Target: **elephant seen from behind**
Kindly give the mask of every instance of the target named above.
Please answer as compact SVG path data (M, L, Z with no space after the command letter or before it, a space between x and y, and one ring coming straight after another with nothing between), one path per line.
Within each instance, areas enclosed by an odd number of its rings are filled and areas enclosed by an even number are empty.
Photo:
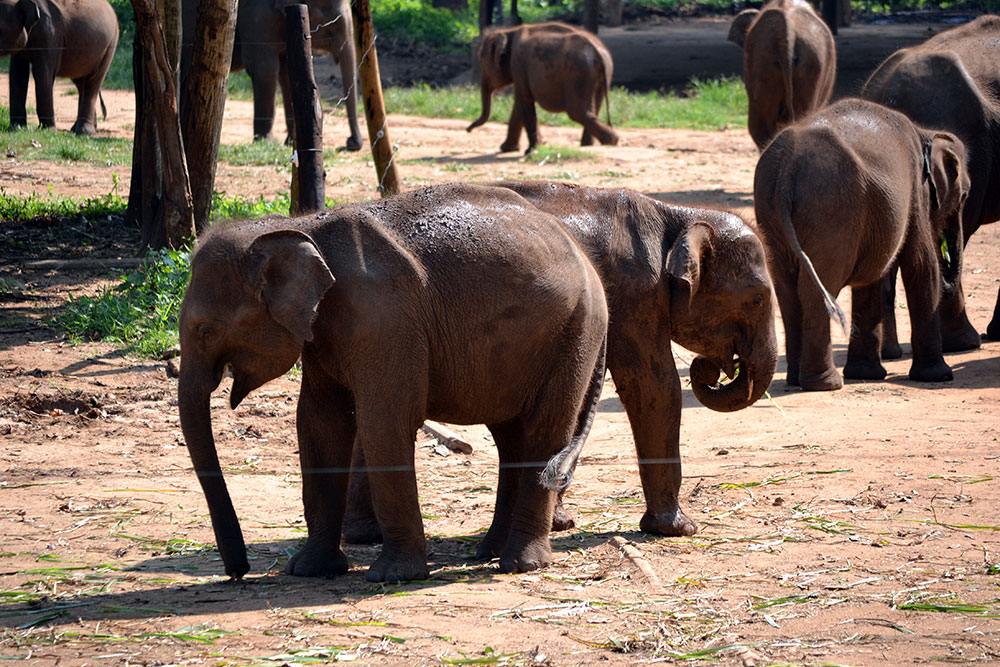
M346 573L349 564L340 544L352 450L361 450L367 463L375 516L385 538L382 553L366 574L370 581L425 579L429 573L414 470L414 437L425 418L488 425L498 446L501 469L494 520L480 547L481 556L499 555L501 572L520 572L542 567L552 560L548 536L557 492L568 483L600 397L605 370L607 311L600 280L587 258L559 222L505 188L452 185L413 191L380 201L338 207L300 219L271 218L219 226L201 237L192 261L192 279L180 312L181 365L178 409L187 446L206 497L226 574L239 579L249 570L241 530L221 472L213 438L209 399L228 365L233 374L230 404L235 409L249 392L287 371L302 356L302 376L297 425L308 541L286 564L289 575L320 576Z
M501 152L519 151L521 131L525 130L528 137L528 153L541 141L535 107L536 102L544 109L551 112L566 112L572 120L582 124L584 129L580 145L592 145L595 139L603 144L617 145L618 135L610 126L610 109L607 125L599 120L599 112L609 93L613 70L612 57L604 44L594 35L584 30L559 22L549 22L493 30L484 35L478 53L481 75L482 113L468 128L468 132L484 124L490 118L493 93L513 85L514 101L506 138L500 148Z
M899 50L884 61L865 83L862 97L903 112L917 124L949 131L964 143L970 188L963 215L963 235L966 243L981 225L1000 220L1000 190L996 185L1000 177L1000 16L985 15L967 24L942 32L919 45ZM942 343L945 351L956 351L980 347L980 334L967 318L961 282L961 264L954 259L946 271L941 306ZM986 331L986 339L1000 340L1000 295L998 291L996 305ZM894 315L890 310L886 315L890 331L894 333Z
M742 48L744 53L744 70L743 77L749 100L748 130L758 149L762 150L780 129L826 104L832 95L836 72L836 56L834 39L830 29L805 0L773 0L760 9L747 9L740 12L731 24L728 39Z
M356 59L352 13L349 0L242 0L238 3L234 51L230 71L246 70L252 84L254 104L253 135L255 140L270 138L274 122L276 89L279 85L282 93L287 133L286 142L291 143L294 136L294 118L289 74L286 63L286 42L285 7L290 4L304 4L308 7L312 52L323 51L331 54L340 67L343 84L345 105L350 133L345 146L346 150L357 151L363 147L357 114ZM195 35L200 0L183 0L182 9L183 34ZM192 43L185 38L181 58L181 81L191 66ZM182 93L182 104L189 103Z
M91 135L96 129L98 101L104 106L99 94L117 46L119 29L116 13L107 0L0 0L0 56L10 55L9 87L10 123L12 127L25 126L27 122L26 100L30 75L34 80L39 124L44 127L55 127L53 87L56 77L72 79L79 93L77 117L71 129L74 134Z
M536 207L559 218L587 254L602 279L609 311L607 364L632 427L646 507L639 526L646 533L674 536L695 534L697 527L680 506L679 493L682 479L679 444L682 407L681 382L669 341L673 340L697 354L690 367L691 387L697 398L710 409L727 412L747 408L760 398L770 385L777 361L773 296L762 241L738 216L722 211L673 206L628 189L603 189L548 182L498 182L524 197ZM345 538L355 542L372 542L380 539L363 476L353 476ZM719 384L720 371L734 380Z
M962 250L961 217L969 186L963 143L950 133L919 128L901 113L864 100L842 100L783 130L762 153L755 172L754 198L757 220L768 246L771 271L785 328L789 384L812 390L835 390L844 384L833 363L829 317L834 316L847 326L834 298L844 286L852 286L851 332L844 377L856 379L883 379L887 373L880 360L883 278L898 265L902 273L912 325L912 362L908 377L916 381L936 382L952 380L952 371L943 358L938 308L941 288L942 243L946 241L952 261L959 261Z

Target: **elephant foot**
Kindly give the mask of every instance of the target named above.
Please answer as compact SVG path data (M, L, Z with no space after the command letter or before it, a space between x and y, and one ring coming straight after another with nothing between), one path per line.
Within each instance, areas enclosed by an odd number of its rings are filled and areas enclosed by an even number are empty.
M550 565L552 558L551 546L547 537L535 538L520 548L507 548L500 559L499 569L503 573L509 573L528 572Z
M572 516L565 511L560 501L556 506L553 513L551 528L553 532L568 530L575 527L575 521Z
M594 145L595 141L594 137L590 135L585 135L581 139L581 146L590 146Z
M350 568L346 555L338 546L327 541L310 538L305 546L290 558L285 568L285 574L294 576L315 577L322 577L346 574Z
M371 566L366 574L366 580L370 582L401 582L428 579L430 572L424 553L405 555L388 554L384 552Z
M799 378L799 374L797 370L793 371L789 370L786 375L786 383L790 386L794 386L796 387L800 385Z
M941 334L942 338L942 348L943 352L956 352L973 349L978 349L981 345L981 338L978 331L968 322L967 326L951 331L946 331L942 330Z
M477 547L476 556L476 560L488 560L500 556L503 551L507 541L507 535L510 531L505 531L495 530L492 525Z
M687 536L694 535L698 530L698 525L686 515L678 505L673 508L657 512L646 511L640 521L640 530L646 533L667 536Z
M360 151L363 147L360 138L352 135L347 140L343 150L354 152Z
M619 142L619 138L615 133L609 137L607 141L603 141L602 144L607 145L617 146Z
M983 337L987 340L995 341L1000 339L1000 319L993 319L989 324Z
M836 369L832 368L818 374L808 375L804 374L800 371L799 377L802 389L808 391L829 391L838 390L843 387L843 379Z
M519 150L519 142L505 141L500 147L500 153L515 152Z
M862 362L848 361L844 369L843 377L848 379L869 380L884 380L888 372L880 363L874 362Z
M953 380L953 373L951 369L943 359L937 359L926 362L922 362L914 361L909 372L909 376L911 380L922 382L943 382Z
M353 517L347 516L344 521L344 525L342 533L345 543L352 544L377 544L383 541L381 529L375 516L359 517Z
M898 359L902 357L903 353L902 349L898 342L893 341L891 342L883 342L880 352L881 358L887 360Z
M96 130L96 128L93 123L78 120L71 128L71 133L81 136L90 136L94 134Z

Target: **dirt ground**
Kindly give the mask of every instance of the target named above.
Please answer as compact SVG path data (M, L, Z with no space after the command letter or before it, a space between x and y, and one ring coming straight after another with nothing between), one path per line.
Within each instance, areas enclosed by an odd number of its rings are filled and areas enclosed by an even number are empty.
M736 414L713 413L696 402L685 382L691 353L674 348L684 381L682 504L701 530L690 538L657 538L637 532L643 502L629 426L610 380L566 503L578 527L553 536L555 563L536 573L500 576L495 564L471 561L476 541L491 520L497 456L484 428L455 426L474 446L471 455L451 453L423 435L417 445L417 475L433 573L428 582L376 586L363 581L377 547L348 547L353 570L339 579L301 580L279 574L305 535L293 418L299 377L291 374L252 393L235 412L228 409L228 380L212 401L219 452L251 552L252 571L240 584L225 581L205 505L184 446L176 408L176 384L161 361L124 358L105 344L70 345L44 323L71 294L90 293L106 282L117 257L130 258L138 235L114 222L72 221L70 229L5 220L0 227L0 521L0 657L41 665L232 664L288 665L349 660L365 664L622 664L713 661L728 665L897 665L1000 662L1000 477L997 473L1000 343L948 357L956 380L931 386L907 380L908 358L889 362L885 382L850 382L838 393L804 393L784 384L784 356L767 400ZM389 115L389 128L404 186L501 178L560 179L601 186L626 185L676 203L728 207L752 218L752 177L757 153L745 131L620 130L622 145L587 149L587 158L533 164L516 154L496 155L506 128L496 122L466 134L463 122ZM0 161L0 182L7 193L40 192L98 195L111 191L114 172L127 187L127 168L22 162L15 156ZM979 231L967 250L964 280L971 320L985 330L1000 282L1000 224ZM327 173L327 194L351 201L377 196L374 171L365 155L340 153ZM287 169L222 166L216 188L234 194L271 196L288 188ZM110 119L101 125L102 136L131 136L132 95L106 91ZM250 103L229 102L222 141L239 144L249 139ZM574 128L545 128L549 144L573 147L580 137ZM76 98L58 93L57 124L71 125ZM343 119L326 116L327 145L343 142ZM843 365L847 340L835 333L838 365ZM899 309L902 340L909 336L905 308Z

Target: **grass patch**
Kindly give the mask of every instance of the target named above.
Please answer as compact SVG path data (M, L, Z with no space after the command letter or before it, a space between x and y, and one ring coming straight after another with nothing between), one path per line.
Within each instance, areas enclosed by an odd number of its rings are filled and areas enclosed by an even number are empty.
M594 157L592 153L584 148L569 146L556 146L548 144L538 144L532 151L524 157L524 161L542 166L549 164L559 165L569 161L593 161Z
M56 195L50 190L47 196L43 197L36 194L26 195L10 195L0 186L0 220L23 220L66 217L81 215L86 218L91 219L106 215L119 215L124 213L127 205L127 200L117 195L117 179L115 179L116 186L114 192L100 196L81 199L62 195Z
M745 89L740 79L725 78L708 80L695 80L683 94L655 92L631 92L621 87L611 90L610 103L612 124L617 127L716 130L724 127L745 128L748 108ZM385 89L385 101L388 112L420 116L472 121L481 113L480 89L473 85L453 86L437 88L424 84L408 88L392 87ZM506 122L511 113L513 101L512 94L502 93L494 96L490 119L495 122ZM539 124L554 126L578 126L564 113L552 113L537 108ZM606 119L606 112L602 106L601 119Z
M9 123L9 108L0 107L0 130L6 130L0 141L6 153L13 153L15 157L23 161L35 161L46 160L58 163L75 162L83 162L96 165L111 166L130 165L132 158L132 140L123 138L78 136L69 132L37 127L30 117L28 126L11 130Z

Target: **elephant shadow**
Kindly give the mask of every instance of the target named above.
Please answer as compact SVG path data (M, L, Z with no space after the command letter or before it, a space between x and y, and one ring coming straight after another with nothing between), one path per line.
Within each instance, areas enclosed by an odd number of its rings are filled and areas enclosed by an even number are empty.
M746 207L753 208L753 197L751 192L744 192L730 191L723 188L688 190L681 190L665 192L648 192L644 194L666 203L693 206L704 206L731 210Z

